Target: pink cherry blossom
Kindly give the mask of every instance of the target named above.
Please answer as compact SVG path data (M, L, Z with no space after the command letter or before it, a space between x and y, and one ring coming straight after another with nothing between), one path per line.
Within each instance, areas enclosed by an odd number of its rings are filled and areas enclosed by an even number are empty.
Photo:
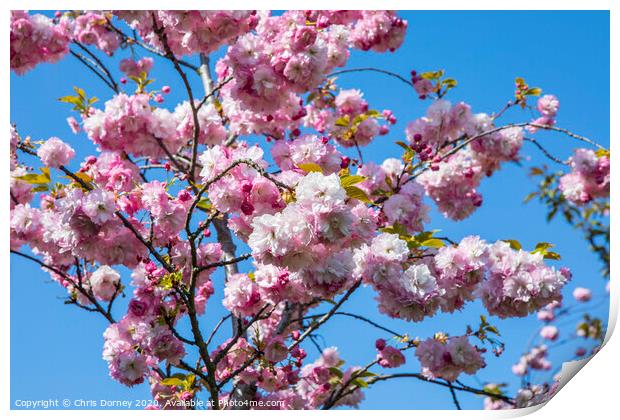
M72 148L57 137L52 137L44 142L37 152L37 154L45 166L56 168L67 165L75 155L74 149Z

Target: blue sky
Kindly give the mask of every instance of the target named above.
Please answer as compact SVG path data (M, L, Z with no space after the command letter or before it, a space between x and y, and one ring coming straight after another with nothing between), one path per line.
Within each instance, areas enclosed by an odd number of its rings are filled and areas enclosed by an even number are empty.
M400 50L392 54L353 52L347 68L372 66L407 75L412 68L421 71L443 69L460 83L447 97L452 101L467 101L475 112L497 112L513 95L515 76L524 77L527 82L561 98L558 125L589 137L606 146L609 142L609 12L423 12L401 12L409 22L407 38ZM62 303L66 293L34 265L11 254L11 406L19 399L150 399L146 384L129 389L111 380L101 353L106 322L102 317ZM507 238L517 238L527 249L542 241L554 243L563 260L557 265L570 267L575 276L566 289L567 302L572 302L571 292L577 285L592 288L599 304L593 312L606 319L608 303L604 290L606 280L599 275L599 265L578 232L572 231L559 219L546 224L543 207L534 202L524 205L523 198L536 187L527 175L528 167L546 160L531 144L524 145L522 167L510 163L492 177L484 180L480 189L485 204L467 220L457 223L446 220L433 208L428 229L440 229L453 240L474 233L489 241ZM72 85L84 88L89 96L100 97L99 106L110 97L111 91L69 55L57 65L43 64L20 78L11 73L11 122L16 123L20 133L36 140L57 136L71 143L78 153L74 166L85 156L93 153L95 149L83 133L75 137L65 123L71 108L55 99L72 92ZM403 140L406 123L424 114L429 103L418 100L414 92L398 81L379 74L358 73L339 76L338 83L342 88L360 88L373 109L391 108L399 121L389 133L364 150L365 159L378 162L401 153L394 141ZM410 379L398 379L374 385L367 393L361 408L435 409L452 407L449 390ZM476 325L484 309L476 302L457 315L440 315L418 324L392 320L377 312L372 289L362 289L345 305L344 310L361 313L396 330L424 338L439 330L460 335L468 324ZM507 345L503 357L487 356L488 367L475 377L460 377L466 384L509 381L512 392L519 385L510 368L524 350L534 330L540 325L534 317L501 321L490 316L491 322L499 328ZM374 341L382 334L346 318L334 318L321 331L327 344L337 346L349 365L364 365L375 356ZM156 88L169 84L173 90L163 105L171 109L184 98L182 85L170 64L157 58L152 75ZM581 144L555 133L540 133L538 137L554 155L566 158ZM222 275L215 274L216 292L202 321L207 329L221 318ZM551 358L555 365L571 358L574 346L554 348ZM459 393L463 408L481 408L482 398ZM509 111L503 122L528 121L527 112ZM120 50L114 58L105 60L120 79L117 62L131 53ZM120 319L126 308L127 298L115 306L114 316ZM406 371L418 371L418 364L409 356ZM317 355L312 345L307 345L310 360ZM194 89L201 91L198 76L193 78ZM569 334L570 325L561 332ZM225 329L220 339L230 332Z

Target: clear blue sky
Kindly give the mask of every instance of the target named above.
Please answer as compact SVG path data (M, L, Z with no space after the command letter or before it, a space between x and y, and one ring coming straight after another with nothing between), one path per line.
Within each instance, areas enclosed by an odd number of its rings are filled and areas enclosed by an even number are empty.
M407 38L400 50L393 54L353 52L347 68L373 66L407 75L412 68L421 71L443 69L460 83L448 96L448 100L469 102L476 113L498 111L513 94L515 75L561 98L558 125L589 137L604 145L609 145L609 12L402 12L409 23ZM151 398L147 384L129 388L111 380L101 354L106 321L102 317L62 303L66 293L34 265L11 254L11 407L16 399L118 399ZM443 218L433 207L429 228L440 229L454 240L474 233L490 241L513 237L529 248L539 241L553 242L564 259L559 264L571 267L575 277L566 289L567 302L572 302L571 291L576 286L590 287L603 302L594 312L606 320L608 302L603 292L606 281L599 275L599 264L578 233L570 230L561 220L545 223L544 208L536 203L522 204L523 198L536 187L526 174L530 163L544 162L543 156L528 143L523 150L523 168L511 163L483 183L484 206L464 222L454 223ZM21 78L11 74L11 121L17 124L19 132L36 140L57 136L71 143L78 153L73 166L95 149L84 134L73 135L65 122L71 108L55 99L71 92L72 85L79 86L103 101L110 98L111 91L69 55L57 65L41 65ZM399 121L388 136L378 139L364 151L366 159L380 162L387 157L399 156L400 149L392 142L403 139L406 123L422 115L427 105L401 82L378 74L355 73L340 76L338 83L342 88L360 88L373 109L392 109ZM452 407L449 390L410 379L397 379L372 386L361 408L435 409ZM484 310L479 304L471 304L460 314L436 317L418 324L392 320L376 312L373 291L365 288L347 303L345 310L362 313L394 329L424 338L439 330L454 334L462 334L467 324L475 325ZM463 382L475 386L488 381L510 381L511 392L519 385L510 368L524 349L533 331L540 325L534 317L501 321L490 318L500 328L507 345L502 358L487 357L488 367L475 377L461 376ZM338 346L348 364L364 365L375 356L373 343L380 333L345 318L331 320L322 331L326 344ZM157 89L168 83L174 89L163 104L171 109L184 98L182 85L169 63L157 59L152 75ZM579 143L556 134L543 133L538 136L553 153L565 159ZM217 289L203 321L207 329L221 317L222 279L218 272L215 283ZM551 356L555 365L571 358L574 347L557 348ZM459 397L464 408L481 408L482 398L464 394ZM118 61L130 55L129 51L121 51L112 59L105 59L119 78ZM527 113L509 112L505 121L526 121ZM118 320L126 309L127 298L115 307L114 315ZM410 356L405 371L418 371L417 361ZM307 345L311 360L317 355L312 346ZM194 88L200 91L198 76L193 78ZM128 273L123 271L125 283L129 283Z

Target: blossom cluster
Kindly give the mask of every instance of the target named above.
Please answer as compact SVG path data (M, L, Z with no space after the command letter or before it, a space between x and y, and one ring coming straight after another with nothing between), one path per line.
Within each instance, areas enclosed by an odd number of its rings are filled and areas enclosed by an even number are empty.
M461 220L467 217L482 204L482 196L476 189L485 175L489 176L504 162L516 160L523 141L523 130L519 127L496 129L490 116L484 113L473 114L469 106L463 102L453 105L445 99L438 99L428 108L427 115L410 123L406 128L407 137L412 148L422 161L429 161L431 170L421 174L417 179L445 216L455 220ZM464 147L456 144L460 140L468 141Z
M65 143L57 137L52 137L45 142L37 151L38 156L43 164L48 167L57 168L68 164L75 155L75 151L69 145Z
M553 302L562 302L561 289L570 277L567 270L557 270L544 264L542 255L512 249L508 243L500 241L490 246L477 237L466 237L456 247L443 247L432 257L425 257L421 260L410 262L408 244L394 234L383 233L373 239L371 245L363 245L354 255L356 274L378 291L379 309L390 316L409 320L418 321L433 315L439 310L450 312L462 308L465 302L473 300L480 295L488 313L502 317L523 317Z
M430 338L421 342L418 346L415 353L422 367L422 373L429 378L441 378L451 382L457 379L461 373L473 374L486 365L478 349L474 346L470 344L467 336L456 336L454 337L441 337Z
M363 99L363 93L357 89L341 90L335 97L331 91L320 88L310 95L312 102L305 107L304 125L326 134L344 147L360 146L367 146L376 136L388 134L389 130L388 125L380 125L379 119L386 119L390 125L396 123L396 119L390 110L385 110L381 113L369 109L367 101Z
M126 75L130 77L140 77L141 73L144 73L148 75L152 68L154 63L153 59L150 57L145 57L136 61L131 58L122 59L119 64L119 69Z
M609 156L605 154L597 155L597 153L588 149L577 149L569 161L571 172L561 177L559 187L566 199L576 204L584 204L596 198L604 197L608 197L610 193L610 161Z
M222 106L231 123L231 130L239 134L258 133L266 134L281 139L286 129L295 130L301 123L301 119L307 112L299 95L315 89L332 69L344 65L348 59L350 46L381 51L397 48L402 43L406 22L396 17L394 13L379 11L331 13L321 12L288 11L280 16L271 16L260 12L256 31L241 36L228 50L226 56L217 63L216 69L219 80L231 80L222 87ZM373 125L372 119L360 129L360 137L374 137L379 129Z
M131 311L119 322L108 327L104 334L105 343L104 344L103 357L108 363L111 377L123 384L130 386L142 383L150 368L155 366L164 359L171 363L177 362L185 353L183 343L175 337L167 326L159 323L156 317L145 315L139 315Z
M560 104L559 100L553 95L546 94L539 98L537 102L537 110L540 114L540 116L532 121L533 124L541 125L546 126L551 126L555 125L556 121L555 119L559 110ZM538 127L528 127L528 131L532 132L536 132L538 129Z
M167 10L144 10L142 11L115 11L116 16L126 21L146 41L163 52L165 52L159 35L156 30L160 28L165 35L168 45L174 54L178 56L189 55L195 53L207 54L216 50L223 45L254 28L257 23L256 11L229 10L197 11Z
M287 171L297 168L301 165L310 163L318 165L326 174L331 174L337 172L343 167L346 162L345 157L329 141L329 137L322 137L311 135L304 135L290 141L276 141L270 150L272 156L275 162L282 170Z
M352 282L353 256L352 248L368 240L372 235L376 225L376 217L373 211L356 200L348 198L337 174L325 175L314 171L300 178L294 190L296 201L288 205L281 211L256 217L251 221L251 233L248 238L248 244L252 250L254 257L259 264L272 264L299 275L304 288L312 295L329 298L337 293Z
M91 108L89 114L84 116L83 127L90 139L104 150L123 152L159 158L167 157L168 153L175 153L193 138L193 118L188 102L180 103L172 113L164 108L151 107L150 96L146 94L139 94L129 95L121 93L106 102L104 110ZM204 104L198 112L200 128L198 139L200 143L217 144L223 141L226 136L220 117L211 104Z
M48 195L42 197L42 204L40 208L31 207L28 203L16 205L12 212L11 228L14 250L26 242L36 254L41 254L48 263L62 265L72 265L75 257L93 259L102 264L114 265L120 264L132 267L136 265L138 256L144 256L145 249L132 232L122 224L115 214L118 208L113 192L101 189L85 192L80 188L65 188L58 196Z
M360 148L387 134L397 119L390 110L373 111L359 89L336 89L330 73L346 64L351 48L378 52L395 51L403 42L408 23L391 11L289 11L277 16L256 11L98 11L58 14L54 20L17 11L11 14L11 68L20 75L40 62L58 61L72 41L95 47L110 55L129 42L110 25L113 17L129 24L148 46L168 59L226 48L224 57L216 64L217 82L204 100L181 102L167 109L157 105L172 88L147 91L154 59L133 57L120 60L121 88L132 78L139 86L134 94L117 92L98 109L77 89L81 124L73 116L66 120L75 134L83 129L98 151L75 165L75 149L57 137L35 143L10 128L11 196L10 239L12 252L27 245L56 282L67 290L67 302L101 313L111 322L104 334L103 356L113 379L129 387L148 381L155 401L191 401L202 386L219 388L215 396L224 402L237 398L246 386L257 401L281 401L286 409L314 409L332 405L357 407L363 399L362 384L372 373L358 366L347 366L334 346L319 350L320 356L310 363L301 342L320 324L310 310L345 293L339 306L362 284L375 294L380 313L416 323L440 313L454 313L478 298L488 313L499 318L524 317L535 312L545 324L556 318L571 271L548 266L540 249L528 253L508 241L488 243L477 236L467 236L457 243L428 231L429 209L423 198L428 195L446 217L462 221L483 203L478 185L506 162L517 160L525 136L522 127L496 127L495 115L473 114L469 105L437 98L422 117L407 125L403 159L388 158L381 163L364 162ZM389 370L406 364L405 350L413 347L425 377L453 381L484 368L483 350L470 343L470 337L486 338L468 329L464 336L439 334L422 341L402 337L403 349L377 339L373 366ZM609 195L609 155L579 148L570 162L573 171L562 178L560 188L568 200L578 203ZM223 298L220 302L234 322L234 336L212 346L199 335L198 316L206 313L219 283ZM544 343L524 354L512 370L519 376L551 368ZM554 125L560 102L547 94L538 101L539 124ZM132 272L127 311L116 322L109 309L128 285L120 266ZM531 386L518 392L518 404L525 406L541 400L548 390ZM40 174L17 160L18 149L44 165ZM201 361L188 369L186 344L199 346ZM538 333L543 340L554 341L560 336L556 326L546 324ZM591 300L591 291L578 287L573 294L579 303ZM428 88L413 72L414 91L423 96ZM190 322L194 337L179 332L180 322ZM241 273L236 262L251 261L252 269ZM348 157L343 150L356 146L360 159ZM237 245L250 248L244 256L229 251ZM501 399L484 402L491 408L505 408ZM251 143L254 133L265 138L265 145ZM218 268L226 276L218 283L213 276ZM197 375L181 374L171 375L171 367ZM149 180L153 169L167 175ZM204 373L208 380L191 383Z
M102 14L94 12L87 12L77 16L74 20L74 28L73 39L85 45L93 45L110 56L119 48L121 41L120 37L114 30L109 27L106 16Z
M68 47L72 34L70 21L65 18L56 23L51 19L41 14L31 15L24 11L13 10L11 14L10 31L10 66L12 70L21 75L35 67L38 63L45 62L54 63L61 59L68 51Z

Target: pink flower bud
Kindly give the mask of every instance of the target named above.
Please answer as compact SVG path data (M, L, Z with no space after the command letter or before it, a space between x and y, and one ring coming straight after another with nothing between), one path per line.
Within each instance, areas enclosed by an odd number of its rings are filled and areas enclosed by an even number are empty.
M380 351L384 349L386 346L386 342L385 340L380 338L376 340L375 345L376 349Z
M586 302L590 301L592 297L592 293L589 289L581 287L576 287L573 292L573 296L577 301L582 302Z

